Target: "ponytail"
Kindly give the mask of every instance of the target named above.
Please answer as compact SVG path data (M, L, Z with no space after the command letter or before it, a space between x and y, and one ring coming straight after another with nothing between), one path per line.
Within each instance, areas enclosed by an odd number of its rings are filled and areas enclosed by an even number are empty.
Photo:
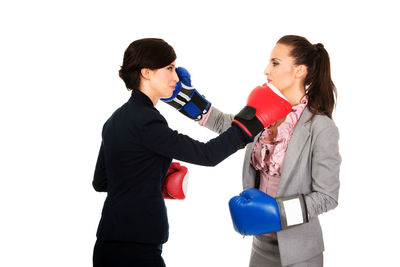
M330 62L328 53L322 44L320 43L313 45L304 37L292 35L288 35L283 37L276 43L284 44L292 47L291 56L294 57L296 65L305 65L308 71L305 79L306 93L308 97L308 107L313 115L313 117L318 114L327 116L331 119L335 105L337 92L334 84L331 79Z

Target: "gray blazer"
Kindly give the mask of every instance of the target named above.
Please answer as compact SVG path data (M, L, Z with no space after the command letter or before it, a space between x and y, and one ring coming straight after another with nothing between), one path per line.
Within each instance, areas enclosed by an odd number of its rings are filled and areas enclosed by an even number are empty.
M338 205L339 181L339 172L341 160L338 147L339 133L334 121L325 116L317 115L310 121L312 115L307 107L301 116L290 140L285 156L276 197L285 197L304 194L308 211L310 218L309 222L301 225L278 232L277 235L282 265L288 265L306 260L323 252L324 248L322 233L319 221L318 215L334 208ZM245 155L243 169L243 189L257 187L256 171L250 163L252 152L255 144L261 134L255 137L254 142L248 144ZM213 107L205 126L214 131L220 133L230 127L234 116L230 114L225 114Z

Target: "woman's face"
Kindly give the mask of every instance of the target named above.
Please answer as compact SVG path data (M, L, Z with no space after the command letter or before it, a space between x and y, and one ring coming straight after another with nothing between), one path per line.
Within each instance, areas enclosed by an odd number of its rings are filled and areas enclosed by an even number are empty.
M149 70L149 83L148 85L152 91L155 96L159 98L167 98L171 96L175 88L175 86L179 79L175 71L175 61L167 66L159 69L153 70Z
M286 92L291 89L295 85L296 79L296 70L297 66L294 64L295 62L294 58L290 56L291 48L290 46L282 44L276 44L271 53L270 57L270 61L264 72L267 77L268 83L270 83L280 90L282 93Z

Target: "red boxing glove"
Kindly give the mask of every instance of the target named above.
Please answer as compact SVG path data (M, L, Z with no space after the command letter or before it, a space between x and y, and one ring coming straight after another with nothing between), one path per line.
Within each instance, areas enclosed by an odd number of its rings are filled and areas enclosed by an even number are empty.
M287 100L280 92L277 88L270 84L265 84L254 88L248 97L247 104L234 118L233 123L235 123L243 129L250 137L254 137L266 127L288 114L292 109L291 105Z
M162 194L164 199L185 199L187 190L188 174L188 170L185 166L181 166L179 162L173 162L170 167L164 180L161 187Z

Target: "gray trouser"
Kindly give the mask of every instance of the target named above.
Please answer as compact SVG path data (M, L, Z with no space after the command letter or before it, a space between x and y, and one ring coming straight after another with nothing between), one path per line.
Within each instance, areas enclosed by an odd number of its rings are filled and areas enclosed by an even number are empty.
M278 242L276 238L267 236L254 236L253 241L249 267L282 267L280 257ZM286 266L285 267L323 267L323 255L322 253L306 261L297 263L292 265Z

